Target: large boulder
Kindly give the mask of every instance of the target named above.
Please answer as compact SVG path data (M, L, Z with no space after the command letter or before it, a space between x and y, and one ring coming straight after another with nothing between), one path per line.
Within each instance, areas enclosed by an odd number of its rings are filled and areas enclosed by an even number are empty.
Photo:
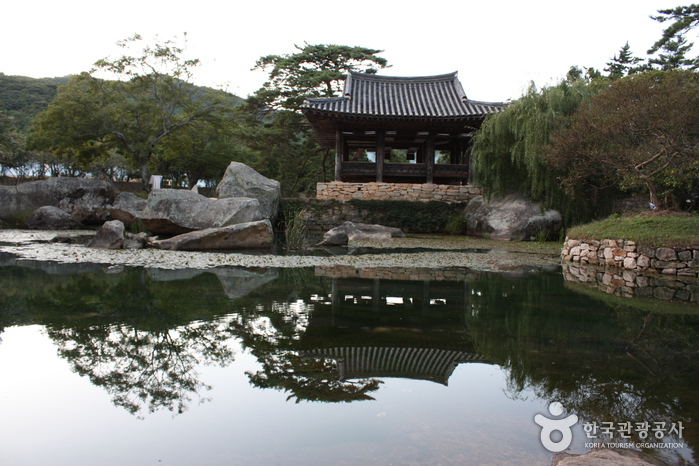
M400 237L405 236L400 229L378 225L374 225L355 223L347 221L325 233L322 240L318 245L327 246L345 245L352 241L390 241L394 237Z
M111 217L116 220L121 220L127 228L141 216L147 204L146 200L132 193L126 192L121 192L115 199L113 206L111 206L110 213Z
M139 218L150 232L161 235L177 235L196 230L219 228L241 223L253 222L265 218L261 215L259 202L255 199L244 198L211 199L188 190L159 189L151 191L146 204Z
M86 224L100 224L109 218L109 211L108 206L114 201L117 191L113 184L104 180L63 177L58 177L45 180L26 183L14 186L0 186L0 219L7 219L16 218L34 211L40 207L49 206L57 207L71 215L77 221Z
M228 226L219 228L212 228L181 234L168 239L152 241L151 245L156 248L172 250L186 250L191 251L237 249L263 249L271 247L273 240L273 233L271 224L268 219Z
M281 190L279 182L265 177L246 165L238 162L231 162L227 168L222 179L216 189L216 197L220 199L240 197L258 199L260 206L261 214L263 218L273 219L277 213Z
M31 229L53 230L74 229L81 228L83 225L72 217L71 215L57 207L49 206L43 206L34 211L25 221L26 226Z
M550 239L557 239L562 226L562 218L559 212L552 210L543 211L540 205L513 194L503 198L486 201L482 196L478 196L471 200L464 211L467 229L467 234L494 239L521 241L528 241L540 238Z

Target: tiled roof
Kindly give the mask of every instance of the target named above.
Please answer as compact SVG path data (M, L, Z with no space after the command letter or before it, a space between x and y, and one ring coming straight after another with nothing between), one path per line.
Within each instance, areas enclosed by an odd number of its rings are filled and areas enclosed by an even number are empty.
M467 99L456 72L442 75L423 77L392 77L352 72L346 79L343 96L334 98L308 98L301 107L304 113L315 112L363 116L418 118L448 118L481 117L502 110L507 104L479 102Z

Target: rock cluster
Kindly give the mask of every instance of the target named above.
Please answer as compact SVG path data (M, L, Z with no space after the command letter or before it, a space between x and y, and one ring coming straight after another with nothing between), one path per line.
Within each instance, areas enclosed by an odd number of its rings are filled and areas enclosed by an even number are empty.
M642 246L633 241L620 239L582 240L566 238L561 254L562 260L584 264L597 265L635 271L657 273L690 277L696 277L699 273L699 249L662 247L652 248Z

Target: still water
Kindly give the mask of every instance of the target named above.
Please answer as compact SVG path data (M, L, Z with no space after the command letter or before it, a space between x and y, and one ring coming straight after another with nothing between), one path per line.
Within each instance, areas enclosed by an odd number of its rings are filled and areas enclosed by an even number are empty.
M661 445L644 451L672 464L694 464L694 451L699 443L699 308L698 304L610 299L566 282L559 268L493 274L462 269L369 270L352 268L167 270L15 261L6 257L0 269L0 463L11 465L123 465L340 464L549 464L553 455L540 442L541 428L533 419L538 414L554 419L548 405L560 401L565 411L557 419L576 415L569 453L586 453L590 442L611 441L600 433L591 438L590 426L666 422ZM632 429L628 442L643 441L643 430ZM672 425L684 430L670 433Z

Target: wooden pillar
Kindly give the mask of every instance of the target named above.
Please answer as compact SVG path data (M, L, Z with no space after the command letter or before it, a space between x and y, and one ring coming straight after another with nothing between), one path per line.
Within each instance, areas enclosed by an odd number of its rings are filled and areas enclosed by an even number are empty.
M344 136L341 130L337 129L336 133L335 164L335 169L334 180L339 182L341 179L342 165L344 157L344 151L345 147L344 140Z
M383 182L383 177L385 157L385 130L378 130L376 136L377 136L376 155L376 182Z
M427 176L426 177L426 184L432 184L434 180L434 169L435 147L436 134L431 131L427 138L425 148L425 159Z

